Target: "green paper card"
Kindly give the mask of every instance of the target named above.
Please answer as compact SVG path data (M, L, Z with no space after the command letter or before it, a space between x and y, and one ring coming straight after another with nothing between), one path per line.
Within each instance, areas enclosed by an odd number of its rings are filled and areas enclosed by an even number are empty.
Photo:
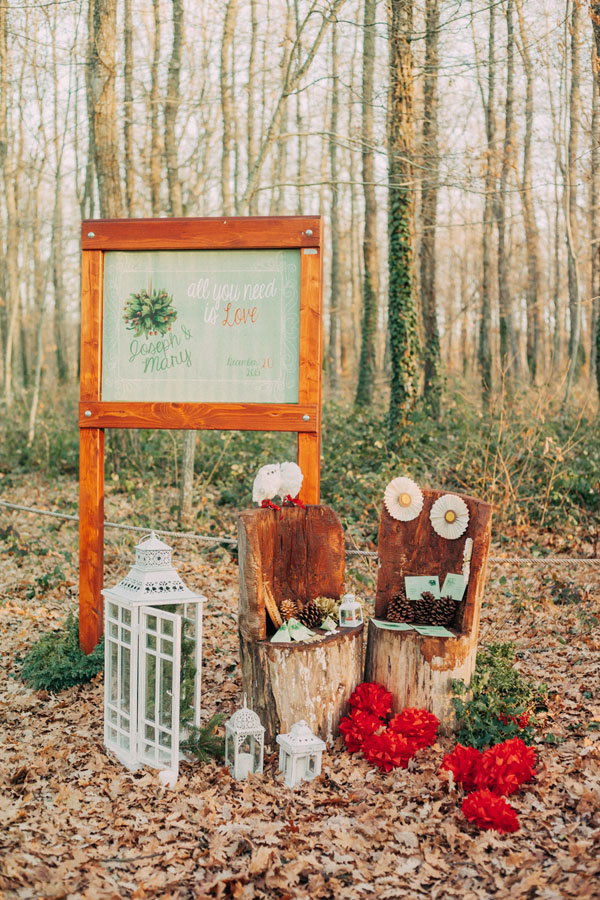
M405 623L395 623L387 621L379 620L372 618L370 621L377 627L383 629L397 631L401 631L412 630L413 626L409 624Z
M295 641L301 641L312 638L316 635L297 620L293 618L290 618L287 623L291 639Z
M446 575L441 591L441 596L445 597L449 596L457 602L460 602L463 598L466 586L465 580L463 574L452 574L450 573Z
M423 592L429 592L433 594L436 599L440 597L439 579L438 576L430 576L424 575L422 576L405 576L405 586L407 599L412 600L418 600Z
M271 639L271 642L291 642L291 638L287 622L284 622L273 636Z
M337 623L329 616L324 619L324 620L321 624L320 628L331 633L336 632L337 628Z
M434 636L438 637L447 636L454 636L452 632L447 629L443 626L414 626L415 630L420 634L426 636Z

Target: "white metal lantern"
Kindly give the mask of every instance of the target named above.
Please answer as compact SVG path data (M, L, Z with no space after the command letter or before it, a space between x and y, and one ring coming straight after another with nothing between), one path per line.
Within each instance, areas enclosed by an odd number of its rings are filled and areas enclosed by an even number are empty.
M171 562L172 548L152 534L137 545L135 565L114 588L104 588L105 656L105 744L128 769L134 770L145 764L171 772L170 782L177 778L180 755L180 743L187 735L188 726L200 726L202 649L202 610L205 597L194 593L184 584Z
M339 609L339 624L343 627L354 627L363 623L363 617L361 604L356 599L355 594L348 593L343 596Z
M243 780L250 774L259 774L263 773L264 755L264 729L257 714L246 706L246 695L244 695L244 704L243 708L235 712L225 724L225 763L229 768L232 776L238 780Z
M293 725L289 733L277 735L276 740L280 747L279 760L279 771L283 772L285 784L290 787L295 787L303 780L311 780L321 773L322 754L326 747L326 743L312 733L305 720L301 720Z

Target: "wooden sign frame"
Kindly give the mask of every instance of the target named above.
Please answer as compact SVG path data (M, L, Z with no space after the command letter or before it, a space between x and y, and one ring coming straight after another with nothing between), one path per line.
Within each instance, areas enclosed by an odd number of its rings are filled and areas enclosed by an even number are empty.
M79 581L80 647L89 654L103 634L102 604L104 537L104 428L287 431L298 433L297 458L304 475L302 498L309 503L319 503L320 486L322 317L322 224L320 216L287 217L182 218L87 220L82 223L82 271L81 360L79 422L80 434L80 488ZM300 250L300 314L298 403L272 403L106 402L102 400L103 277L105 251L176 250L226 250L293 249Z

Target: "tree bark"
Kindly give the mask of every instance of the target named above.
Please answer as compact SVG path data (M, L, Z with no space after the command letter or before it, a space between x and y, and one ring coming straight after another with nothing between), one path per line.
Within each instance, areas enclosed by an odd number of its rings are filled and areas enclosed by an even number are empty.
M424 396L435 418L439 417L441 408L442 380L439 333L437 318L436 273L436 245L437 199L439 168L438 151L437 92L439 13L439 0L426 0L425 50L423 101L422 152L421 221L420 274L421 307L424 339L423 355L424 361Z
M175 130L177 116L181 100L180 91L180 76L183 35L183 21L184 13L182 0L172 0L172 22L173 28L172 49L169 62L167 82L167 91L164 114L165 124L165 153L170 215L178 217L183 216L182 187L179 175L177 145Z
M513 0L507 0L506 7L507 41L506 59L507 63L505 110L505 125L500 180L493 204L498 233L497 264L499 313L500 331L500 362L502 375L506 378L509 384L515 382L519 375L519 357L515 331L510 288L506 229L506 208L509 177L513 166L514 136L513 137L514 121L513 109L514 101L514 55Z
M233 86L230 81L231 61L236 12L237 12L237 0L228 0L226 8L222 36L220 70L221 107L223 123L223 128L221 162L221 178L222 210L224 215L232 215L234 210L234 199L232 191L232 151L233 129Z
M571 78L569 98L569 130L567 150L565 178L565 214L567 245L567 264L569 311L569 324L568 367L564 398L564 405L568 403L578 367L578 360L580 347L581 313L580 287L577 242L577 159L580 97L579 0L566 0L571 3L570 30L570 43Z
M123 26L124 32L123 94L123 123L125 202L125 213L127 217L134 217L136 205L135 198L135 190L133 136L133 114L134 110L133 99L133 70L134 66L133 51L133 41L132 0L124 0L123 9L124 22Z
M337 156L339 101L337 43L337 25L334 20L331 29L331 97L329 150L331 198L330 205L330 235L331 254L329 314L328 373L330 387L333 391L337 390L339 375L339 319L340 297L340 241L339 196Z
M389 273L388 318L391 371L391 385L389 415L389 430L393 439L407 413L416 403L418 388L418 334L413 282L414 189L412 177L413 125L413 66L411 44L413 29L413 11L412 0L388 0L388 24L390 49L389 64L390 75L388 121L389 189L388 218L388 261Z
M525 111L525 126L521 181L519 188L523 211L527 258L527 284L526 288L527 334L526 354L531 383L535 385L542 360L543 347L542 322L540 296L540 264L539 237L532 192L531 155L534 115L534 73L529 44L529 36L526 30L521 0L516 0L520 31L519 51L522 60L526 78Z
M122 197L119 167L119 147L117 127L115 77L116 73L116 34L117 0L90 0L90 19L91 29L89 45L88 66L89 76L88 85L91 103L94 160L101 216L107 218L119 218L122 214Z
M158 216L161 211L161 202L160 198L162 146L160 132L159 72L161 31L160 12L160 0L153 0L154 31L153 36L153 54L151 68L150 114L150 161L149 168L151 203L152 216Z
M376 41L376 0L365 0L364 11L362 91L361 109L362 115L362 174L364 198L363 275L361 343L358 381L355 401L356 407L366 407L371 403L373 395L373 383L376 367L376 352L375 339L379 285L379 268L377 230L377 210L375 190L374 157L374 116L373 111L374 89L374 72Z
M595 347L594 368L598 397L600 398L600 263L599 259L600 245L597 241L597 209L598 197L596 185L600 163L598 145L598 103L600 95L600 2L593 1L590 5L590 11L594 37L593 72L596 90L593 106L592 145L592 183L593 195L591 205L594 218L592 224L592 292L595 314L595 326L592 330L592 341Z

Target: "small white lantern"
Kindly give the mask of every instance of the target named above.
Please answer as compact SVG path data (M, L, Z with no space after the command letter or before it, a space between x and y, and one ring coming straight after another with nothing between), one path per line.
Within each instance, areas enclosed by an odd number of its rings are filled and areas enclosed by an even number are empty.
M232 776L237 780L243 780L250 774L259 774L263 773L264 755L264 729L257 714L247 707L246 694L244 694L244 704L243 708L235 712L225 724L225 763L229 768Z
M326 747L326 743L313 734L305 721L301 720L293 725L289 733L277 735L276 741L280 745L279 762L279 771L283 772L285 784L290 787L295 787L303 780L311 780L321 773L322 754Z
M134 770L145 764L170 772L172 782L177 778L180 755L180 741L187 737L187 726L200 726L202 650L202 609L205 598L186 587L171 563L172 548L152 534L137 545L135 565L114 588L104 588L105 658L105 712L104 743L128 769Z
M349 592L343 596L339 609L339 625L343 627L355 627L363 623L362 606L356 599L355 595Z

